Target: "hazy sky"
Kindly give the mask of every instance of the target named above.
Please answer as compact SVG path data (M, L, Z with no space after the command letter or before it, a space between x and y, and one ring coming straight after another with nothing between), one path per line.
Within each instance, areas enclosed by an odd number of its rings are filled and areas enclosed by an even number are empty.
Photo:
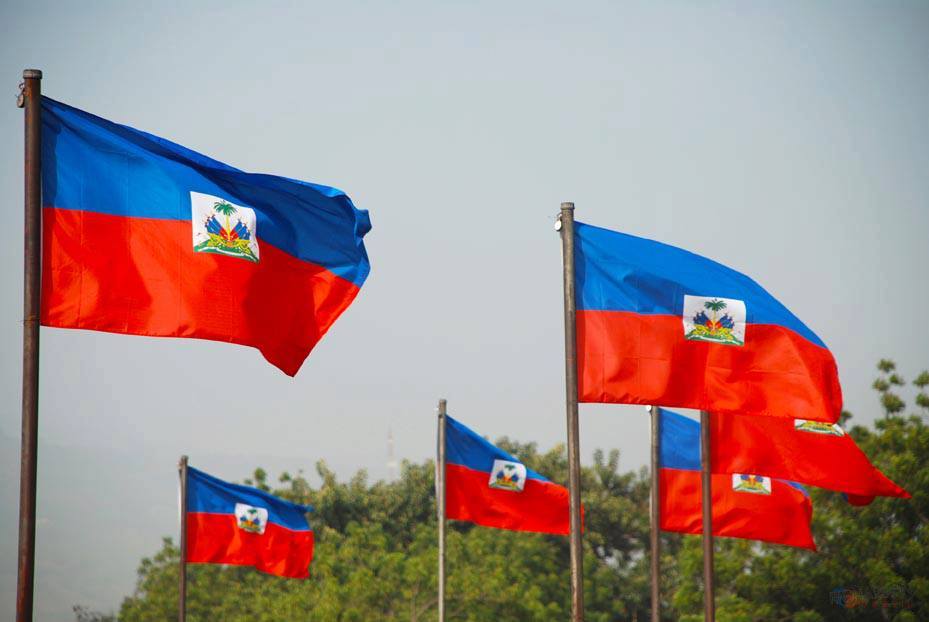
M193 465L238 481L256 466L308 470L323 458L344 477L363 467L375 478L386 477L387 427L394 429L397 457L420 461L434 454L434 402L447 396L451 413L483 434L537 441L543 449L565 440L560 242L551 224L561 201L576 201L577 219L678 245L728 264L756 278L822 337L837 357L848 409L866 423L879 411L870 386L878 357L892 356L908 379L929 365L929 286L929 2L639 3L495 2L295 3L5 2L0 3L0 72L7 96L0 110L0 190L5 198L0 249L0 524L0 618L14 608L22 311L22 113L13 102L23 67L41 68L45 94L91 112L163 136L246 170L279 174L340 187L370 213L374 228L366 240L373 271L360 296L312 354L295 380L267 364L256 350L227 344L48 329L42 331L37 605L41 620L68 620L72 603L112 610L132 590L137 562L176 532L176 459L187 452ZM587 461L595 448L621 448L623 469L645 464L648 426L642 408L581 406L582 454Z

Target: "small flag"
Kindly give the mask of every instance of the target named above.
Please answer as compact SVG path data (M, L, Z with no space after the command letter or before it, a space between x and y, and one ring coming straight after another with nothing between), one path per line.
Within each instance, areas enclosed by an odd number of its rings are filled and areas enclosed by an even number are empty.
M873 465L851 437L839 424L778 417L745 417L715 413L710 417L712 464L714 472L761 472L775 477L845 493L854 505L868 504L876 496L909 498L910 494L889 479Z
M42 320L43 325L141 335L198 338L258 347L267 360L289 375L294 375L317 342L354 299L370 270L362 238L371 229L367 212L356 208L343 191L282 177L244 172L161 138L108 121L43 96L42 111L43 256Z
M456 420L446 415L446 518L471 522L481 525L503 529L564 535L569 533L569 505L568 490L533 471L508 453L496 447Z
M209 563L251 566L262 572L284 577L307 578L314 548L314 535L305 517L311 508L286 501L256 488L228 483L196 469L188 467L186 524L187 528L187 544L186 561L192 563Z
M579 401L666 405L743 415L764 414L836 422L841 413L842 398L835 361L825 344L783 305L750 278L720 264L678 248L581 223L575 223L575 249Z
M806 490L797 483L752 473L713 474L712 479L712 531L715 536L756 540L816 550L811 531L812 503ZM700 446L700 422L660 408L659 484L660 488L660 528L666 531L694 534L702 534L702 492Z

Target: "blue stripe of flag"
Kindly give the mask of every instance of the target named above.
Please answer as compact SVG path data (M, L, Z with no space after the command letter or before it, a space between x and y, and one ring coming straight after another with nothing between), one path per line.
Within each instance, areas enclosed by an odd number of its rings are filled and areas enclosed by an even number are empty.
M192 467L188 467L187 510L192 513L233 514L237 503L268 509L268 521L295 531L311 531L305 516L312 508L283 500L257 488L226 482Z
M659 408L660 422L659 467L664 468L671 468L685 470L701 471L700 430L700 423L683 415L664 409Z
M503 460L522 464L522 462L491 443L451 417L446 415L446 463L465 466L476 471L486 472L489 476L493 468L494 460ZM547 478L527 468L527 479L533 479L548 482Z
M794 331L816 345L826 347L820 338L775 298L749 277L714 261L676 247L578 222L575 226L575 262L577 285L577 306L579 310L610 310L649 314L682 316L684 295L736 299L746 302L746 323L779 325Z
M370 269L362 238L372 228L367 211L356 208L348 196L334 188L272 175L247 173L159 137L109 121L43 96L43 161L56 163L43 171L43 204L50 207L83 210L119 216L191 221L190 191L208 194L256 210L258 238L298 258L319 265L359 286L365 281Z

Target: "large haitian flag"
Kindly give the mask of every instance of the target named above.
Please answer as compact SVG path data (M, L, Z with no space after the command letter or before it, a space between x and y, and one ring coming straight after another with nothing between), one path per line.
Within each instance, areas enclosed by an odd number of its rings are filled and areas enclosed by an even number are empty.
M821 340L789 310L750 278L722 265L679 248L577 222L575 230L575 247L579 397L581 401L664 405L748 415L762 414L834 422L840 415L842 400L835 359Z
M714 472L760 472L772 476L845 493L851 503L858 505L870 503L875 496L910 497L909 493L889 479L875 467L847 432L837 423L828 423L779 417L742 417L734 415L714 413L710 418L712 465Z
M309 566L313 556L314 536L305 517L310 508L283 500L256 488L228 483L196 469L188 467L186 522L188 531L186 561L193 563L210 563L252 566L263 572L285 577L304 578L309 577Z
M533 471L506 452L498 448L456 420L446 415L446 517L503 529L564 535L570 532L568 490Z
M144 335L200 338L253 346L284 372L293 376L317 342L354 299L370 270L362 237L371 229L367 212L356 208L345 194L337 189L281 177L244 172L161 138L108 121L43 96L42 105L43 251L42 324L52 326Z
M804 488L793 482L750 473L715 474L711 475L712 497L712 533L717 536L756 540L816 550L811 531L812 503ZM702 491L700 449L700 422L660 408L659 476L660 498L660 528L667 531L695 534L702 534Z

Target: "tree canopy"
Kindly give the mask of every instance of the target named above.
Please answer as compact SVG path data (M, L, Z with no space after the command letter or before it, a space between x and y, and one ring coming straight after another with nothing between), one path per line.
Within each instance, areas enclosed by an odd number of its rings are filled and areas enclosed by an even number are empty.
M873 427L853 426L848 430L878 468L913 494L912 500L880 498L867 507L852 507L840 494L813 489L813 529L819 553L735 539L717 539L717 615L719 622L870 620L912 621L929 618L929 429L924 420L929 411L925 390L929 377L924 371L912 384L919 413L904 415L906 404L900 393L909 388L890 361L882 360L875 385L884 414ZM245 482L315 508L310 520L316 535L316 549L309 581L282 579L243 568L202 565L189 566L188 619L192 622L215 621L431 621L436 619L436 534L434 463L404 463L397 482L370 482L364 470L343 482L321 461L315 466L322 484L315 488L303 474L281 474L276 483L260 468ZM510 532L450 521L448 535L448 619L461 622L566 620L570 613L568 538ZM585 602L589 622L649 619L648 471L619 472L619 451L596 451L581 476L585 513ZM662 533L663 620L702 621L702 557L700 537ZM152 622L176 619L179 550L172 538L165 538L161 550L140 562L136 592L124 600L117 617L123 622ZM563 445L542 452L534 445L503 438L498 444L553 481L567 481L567 461ZM113 619L75 607L78 621Z

